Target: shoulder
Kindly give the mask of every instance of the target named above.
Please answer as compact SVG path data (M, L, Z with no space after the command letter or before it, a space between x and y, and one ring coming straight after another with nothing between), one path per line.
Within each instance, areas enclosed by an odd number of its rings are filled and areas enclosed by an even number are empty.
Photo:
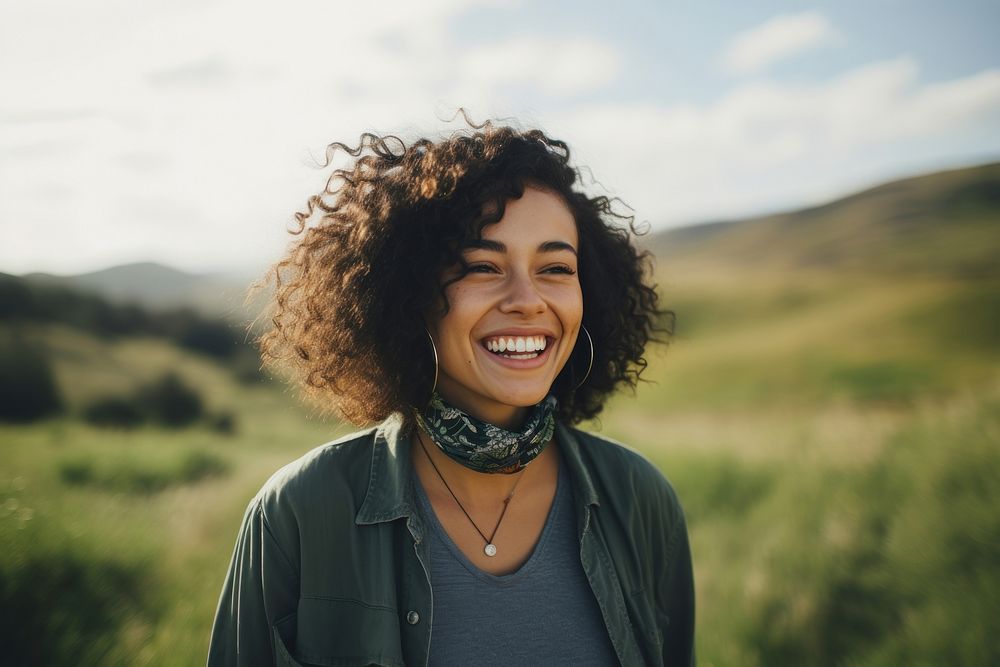
M623 477L671 490L672 487L660 469L643 454L627 445L607 437L568 426L567 432L579 442L581 457L595 466L594 472L598 474L604 473L612 475L620 481Z
M363 497L369 480L373 447L379 430L376 426L343 437L316 447L278 470L264 483L252 502L258 505L265 521L283 521L293 517L301 520L303 513L322 508L345 508L354 505L358 496Z
M683 515L679 498L672 484L660 469L644 455L631 447L604 436L567 426L566 431L576 442L579 449L579 456L591 478L602 504L628 504L641 511L662 516L669 523L683 522Z

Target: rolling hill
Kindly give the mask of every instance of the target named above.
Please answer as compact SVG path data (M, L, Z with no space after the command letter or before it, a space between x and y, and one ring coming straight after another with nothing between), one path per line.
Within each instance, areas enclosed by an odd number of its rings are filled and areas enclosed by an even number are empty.
M979 166L936 173L890 182L813 208L734 221L707 223L669 230L649 237L644 243L654 252L660 266L701 267L773 272L861 270L865 272L970 277L1000 277L1000 162Z
M81 274L62 276L45 273L34 273L23 276L26 280L38 284L55 285L95 294L115 303L132 303L154 309L190 307L205 315L224 316L234 319L241 319L246 289L256 276L250 271L231 273L191 273L153 262L138 262Z
M642 238L640 243L652 251L661 267L669 267L674 275L712 271L784 274L858 270L865 273L983 278L1000 276L1000 176L1000 162L935 173L889 182L830 202L800 210L731 221L712 222L671 229ZM152 262L140 262L77 275L30 274L24 277L35 282L62 284L101 295L115 302L133 302L151 308L190 306L203 313L245 321L253 319L253 307L243 306L247 286L262 273L255 268L235 273L193 274Z

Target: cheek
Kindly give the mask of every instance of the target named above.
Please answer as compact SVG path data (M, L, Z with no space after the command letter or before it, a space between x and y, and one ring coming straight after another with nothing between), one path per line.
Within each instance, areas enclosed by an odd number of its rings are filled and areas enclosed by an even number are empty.
M446 289L444 298L439 300L435 307L435 312L427 320L428 326L437 338L444 340L454 338L457 331L462 328L463 312L468 300L462 289L455 284Z
M476 314L466 307L468 304L461 299L451 299L449 312L434 323L434 333L442 348L442 354L448 357L450 362L466 363L471 356L470 342L472 329L477 320Z
M563 320L566 326L571 326L582 319L583 311L583 298L582 291L578 283L574 285L567 285L563 288L553 295L552 303Z

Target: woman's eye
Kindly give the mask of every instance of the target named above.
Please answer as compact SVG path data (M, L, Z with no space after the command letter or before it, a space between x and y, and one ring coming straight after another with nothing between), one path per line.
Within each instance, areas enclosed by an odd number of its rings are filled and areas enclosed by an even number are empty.
M563 265L554 266L548 267L543 271L547 273L552 273L568 275L573 275L577 272L573 268Z
M489 264L479 263L481 264L473 264L468 266L467 273L492 273L496 271L495 267Z

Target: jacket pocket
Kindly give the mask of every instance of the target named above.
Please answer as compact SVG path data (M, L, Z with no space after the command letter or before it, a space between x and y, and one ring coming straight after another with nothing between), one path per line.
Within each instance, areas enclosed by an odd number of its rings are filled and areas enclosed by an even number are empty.
M311 665L322 667L351 667L367 665L403 666L398 614L394 608L346 598L304 597L299 600L294 629L294 646L290 646L289 628L283 633L276 628L275 635L276 656L279 664L300 667Z

